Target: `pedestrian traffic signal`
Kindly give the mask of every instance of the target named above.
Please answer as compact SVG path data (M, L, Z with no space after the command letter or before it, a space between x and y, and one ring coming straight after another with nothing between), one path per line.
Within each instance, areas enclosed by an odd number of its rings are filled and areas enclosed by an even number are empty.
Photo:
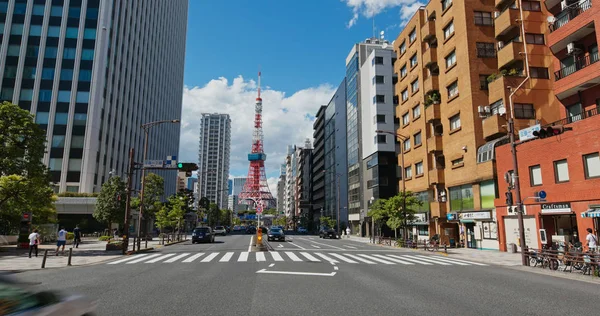
M177 166L180 172L185 172L186 177L190 177L192 175L192 171L194 171L198 170L198 166L194 163L181 163L181 162L177 164Z
M565 127L561 125L555 125L553 126L549 126L545 128L543 128L538 131L534 131L533 134L535 136L542 139L545 138L555 136L561 134L565 131L569 131L573 129L570 127Z
M32 213L28 212L22 214L21 222L31 222L32 218Z
M507 206L512 206L513 204L513 196L512 192L506 192L506 202Z

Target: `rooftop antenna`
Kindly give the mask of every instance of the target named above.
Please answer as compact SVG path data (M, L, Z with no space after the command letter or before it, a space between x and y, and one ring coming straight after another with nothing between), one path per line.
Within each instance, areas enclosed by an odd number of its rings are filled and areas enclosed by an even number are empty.
M375 28L375 17L374 15L372 20L373 24L372 29L373 34L372 37L375 38L376 38L375 33L376 33Z
M258 93L257 100L261 100L261 74L260 67L259 65L258 78Z

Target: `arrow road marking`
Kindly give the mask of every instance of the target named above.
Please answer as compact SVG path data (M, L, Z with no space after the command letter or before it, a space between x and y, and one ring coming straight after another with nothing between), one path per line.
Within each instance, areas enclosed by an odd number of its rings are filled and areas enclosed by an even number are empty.
M258 271L255 273L266 274L280 274L293 275L314 276L327 276L331 277L336 275L337 272L327 273L321 273L303 272L283 271L269 271L265 269L263 269Z

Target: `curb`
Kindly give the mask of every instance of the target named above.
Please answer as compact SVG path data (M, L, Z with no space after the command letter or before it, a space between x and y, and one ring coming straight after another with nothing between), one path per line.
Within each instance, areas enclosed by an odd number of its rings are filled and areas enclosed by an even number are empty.
M181 243L188 241L190 240L180 240L182 241L178 241L164 244L165 245L160 245L160 244L154 247L156 249L160 249L160 248L169 246Z
M148 252L153 250L156 248L152 247L148 247L150 248L145 248L140 250L134 251L126 251L128 252L124 255L131 255L135 254Z

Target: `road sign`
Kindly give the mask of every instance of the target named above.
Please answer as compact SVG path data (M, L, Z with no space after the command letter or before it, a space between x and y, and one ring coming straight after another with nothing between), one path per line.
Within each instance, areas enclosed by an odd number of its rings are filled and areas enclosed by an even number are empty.
M542 190L538 192L538 197L541 199L546 199L547 195L547 193L543 190Z
M160 168L164 167L164 161L162 160L145 160L144 163L144 167L147 168Z
M262 205L258 204L256 208L257 214L261 214L263 210Z
M519 140L522 141L537 138L537 136L533 135L533 132L538 131L540 131L541 128L540 124L536 124L536 125L523 129L519 130Z
M165 163L166 166L172 167L176 167L177 165L177 156L167 156Z

